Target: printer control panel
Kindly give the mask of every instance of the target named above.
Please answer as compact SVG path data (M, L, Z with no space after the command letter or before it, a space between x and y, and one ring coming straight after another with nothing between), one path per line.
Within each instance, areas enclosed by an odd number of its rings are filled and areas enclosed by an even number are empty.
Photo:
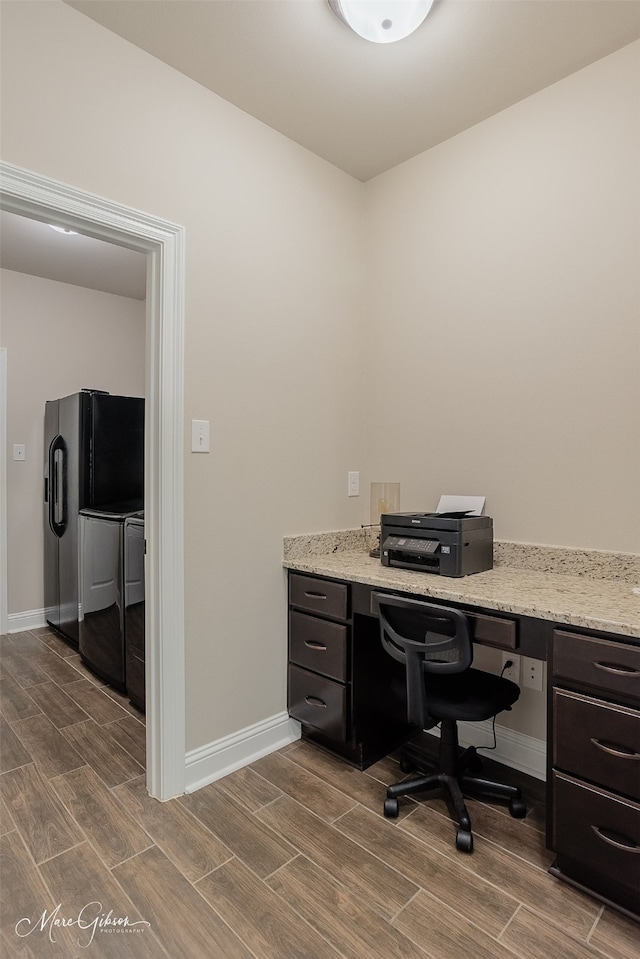
M424 539L426 540L417 540L413 538L396 537L393 545L399 549L405 549L409 548L411 552L427 554L434 554L437 550L440 544L438 540Z

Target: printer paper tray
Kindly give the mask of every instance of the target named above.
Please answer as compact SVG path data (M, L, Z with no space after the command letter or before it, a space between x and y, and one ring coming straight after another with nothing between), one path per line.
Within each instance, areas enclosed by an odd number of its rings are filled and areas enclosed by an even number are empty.
M416 557L412 556L405 561L389 556L388 566L391 568L400 568L415 571L420 571L438 574L440 573L439 560L428 557Z

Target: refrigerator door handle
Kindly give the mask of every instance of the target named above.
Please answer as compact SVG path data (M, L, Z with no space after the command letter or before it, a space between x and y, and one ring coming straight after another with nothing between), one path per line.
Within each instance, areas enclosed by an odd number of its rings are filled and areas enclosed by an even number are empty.
M48 501L49 524L52 531L59 538L64 534L67 523L66 498L66 445L62 437L58 434L52 442L49 449L49 467L50 487Z

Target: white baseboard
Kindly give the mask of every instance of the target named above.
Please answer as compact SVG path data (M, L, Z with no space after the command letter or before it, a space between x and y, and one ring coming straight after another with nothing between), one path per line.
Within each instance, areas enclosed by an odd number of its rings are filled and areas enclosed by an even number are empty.
M43 609L26 611L18 613L9 613L7 617L7 627L8 633L13 633L28 630L42 628L46 626L46 611Z
M300 724L288 716L287 711L283 712L209 744L186 753L185 791L189 793L223 777L241 767L300 738Z
M283 712L209 744L186 753L185 792L190 793L300 738L300 724ZM546 780L546 743L505 727L496 725L496 749L480 755L487 755L496 760L540 780ZM489 746L493 744L492 723L487 721L482 723L458 723L459 736L461 745ZM430 734L439 735L439 729L431 729Z
M481 750L480 755L488 757L543 781L546 779L546 743L506 727L499 726L496 722L496 748L489 751ZM474 723L458 722L459 743L464 746L472 745L485 747L493 745L492 721L488 721ZM428 732L439 737L439 730L435 728Z

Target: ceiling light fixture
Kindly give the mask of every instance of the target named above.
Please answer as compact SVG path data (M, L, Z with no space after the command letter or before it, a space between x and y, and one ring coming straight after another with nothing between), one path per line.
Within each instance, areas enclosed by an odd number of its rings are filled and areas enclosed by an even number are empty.
M58 225L48 224L52 229L58 232L68 235L78 235L77 231L75 231L69 228Z
M435 0L328 0L328 4L335 15L360 36L375 43L387 43L401 40L415 31L425 19Z

